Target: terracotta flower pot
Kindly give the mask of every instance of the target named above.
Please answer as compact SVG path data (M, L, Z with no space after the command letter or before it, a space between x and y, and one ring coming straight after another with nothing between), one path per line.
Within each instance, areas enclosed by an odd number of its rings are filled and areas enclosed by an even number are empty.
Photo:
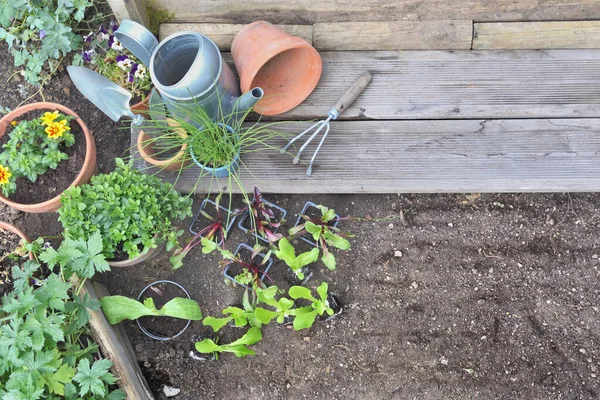
M148 252L137 257L136 258L119 261L106 260L112 269L114 267L120 268L121 267L127 267L136 265L153 258L161 254L166 246L165 242L160 244L158 244L156 248L152 248L148 250Z
M162 170L162 171L171 172L177 171L189 163L189 159L185 157L186 151L188 146L185 142L180 150L172 157L167 159L163 159L155 158L156 151L152 141L152 137L141 130L138 136L137 143L137 148L140 155L146 162ZM183 128L181 128L176 130L177 134L184 139L188 136ZM171 126L177 126L176 122L171 119L167 119L168 124Z
M149 99L150 97L148 93L147 95L143 97L141 101L135 104L130 106L130 108L134 114L139 114L143 116L145 118L149 120L150 116L148 112L149 106Z
M13 225L6 222L0 221L0 229L6 230L15 234L19 236L19 237L27 242L31 242L27 235L18 228ZM29 256L29 257L32 261L34 258L33 254L30 251Z
M74 116L74 121L78 123L84 135L86 143L86 152L83 166L73 182L69 187L81 185L87 183L96 171L96 147L93 137L84 122L74 111L67 107L59 104L47 102L41 102L37 103L32 103L18 108L5 115L0 121L0 138L5 134L12 121L16 120L21 116L31 111L56 110L66 115ZM62 193L44 202L33 204L23 204L12 201L1 195L0 200L12 208L22 211L32 213L39 213L56 211L60 205L60 198ZM81 138L76 139L81 141Z
M257 21L246 26L235 36L231 49L234 61L240 77L240 83L242 94L256 87L261 87L266 95L253 107L255 111L264 115L275 115L283 113L292 109L298 105L312 93L320 78L322 70L322 60L317 51L304 39L290 35L269 23L265 21Z

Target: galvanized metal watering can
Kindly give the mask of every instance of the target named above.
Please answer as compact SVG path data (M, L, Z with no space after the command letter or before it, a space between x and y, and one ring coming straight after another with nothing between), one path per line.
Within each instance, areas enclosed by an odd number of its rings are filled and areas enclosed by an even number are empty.
M123 20L115 34L116 38L144 64L148 67L153 84L160 94L164 103L172 114L185 118L188 109L202 107L212 119L216 120L234 113L243 114L265 95L261 88L254 88L240 97L239 82L221 55L215 43L207 37L196 32L183 32L175 33L159 43L155 36L143 26L131 20Z

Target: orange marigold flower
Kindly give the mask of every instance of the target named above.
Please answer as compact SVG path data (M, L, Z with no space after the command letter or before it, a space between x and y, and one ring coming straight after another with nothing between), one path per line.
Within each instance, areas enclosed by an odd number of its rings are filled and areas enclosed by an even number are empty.
M58 122L52 122L46 127L45 131L48 135L49 137L53 139L57 139L62 136L64 132L70 130L70 126L66 126L67 122L66 120L62 120Z
M5 166L0 165L0 185L7 185L5 184L9 183L9 179L12 175L8 167L3 167Z
M59 115L58 116L59 112L57 111L53 111L55 112L45 112L40 118L42 125L50 125Z

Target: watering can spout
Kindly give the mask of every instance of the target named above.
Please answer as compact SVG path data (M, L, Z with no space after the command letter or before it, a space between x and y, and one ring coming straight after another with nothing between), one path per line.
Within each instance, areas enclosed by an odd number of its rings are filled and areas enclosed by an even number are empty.
M239 114L244 113L251 109L264 95L263 88L257 87L243 94L238 98L232 100L233 104L232 108L234 112Z

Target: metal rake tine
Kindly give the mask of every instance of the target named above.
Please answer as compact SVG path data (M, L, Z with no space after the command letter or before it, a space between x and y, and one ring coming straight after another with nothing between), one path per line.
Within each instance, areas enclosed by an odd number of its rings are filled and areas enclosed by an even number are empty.
M285 152L295 141L303 136L318 125L324 122L325 121L317 121L316 123L311 126L301 133L297 135L287 143L284 147L280 149L280 154L284 154Z
M312 167L315 159L328 134L330 127L329 123L327 121L327 127L325 132L322 138L319 143L319 144L314 153L310 161L308 168L306 172L306 175L310 177L312 174Z
M322 123L320 127L310 136L299 150L296 156L293 160L293 164L297 164L299 162L301 154L315 137L320 133L325 126L329 127L329 121L330 121L332 117L330 115L325 121L321 121Z

